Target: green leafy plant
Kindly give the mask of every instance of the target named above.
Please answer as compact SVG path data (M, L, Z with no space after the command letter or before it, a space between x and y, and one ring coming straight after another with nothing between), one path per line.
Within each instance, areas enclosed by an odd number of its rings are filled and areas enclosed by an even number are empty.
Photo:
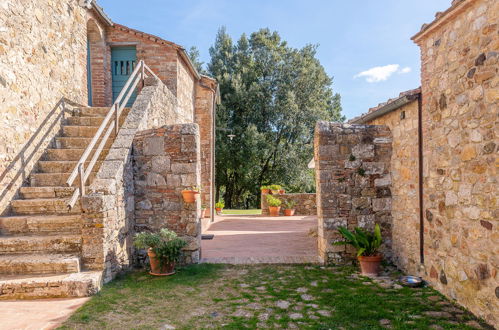
M284 209L292 209L296 206L297 202L293 200L287 200L283 202Z
M281 200L271 195L266 195L267 203L270 207L278 207L282 204Z
M371 233L367 232L360 228L356 227L353 232L349 231L346 227L340 226L339 225L338 230L342 236L346 239L345 241L337 242L332 243L335 245L350 245L354 246L357 250L357 256L374 256L378 254L378 250L381 245L382 241L381 232L379 224L376 224L373 232Z
M220 201L216 203L215 206L217 208L221 208L222 210L225 206L225 205L223 201Z
M269 190L270 188L270 186L264 185L265 186L261 186L260 189L261 190Z
M365 170L362 168L358 168L357 173L361 176L365 176Z
M160 262L160 264L178 262L182 252L181 250L188 244L183 238L178 237L176 233L163 227L159 232L145 232L137 233L134 238L134 246L139 249L152 249L156 256Z
M282 189L282 186L281 185L273 184L274 185L270 185L269 188L269 189L274 190L278 190Z

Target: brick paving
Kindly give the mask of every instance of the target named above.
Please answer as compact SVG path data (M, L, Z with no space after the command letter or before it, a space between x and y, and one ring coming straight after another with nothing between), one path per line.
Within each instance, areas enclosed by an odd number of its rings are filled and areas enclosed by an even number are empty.
M309 233L317 227L317 218L312 216L274 217L247 215L224 215L216 217L216 221L209 227L205 234L214 234L214 240L202 240L202 262L213 263L245 264L264 263L319 263L317 248L317 238Z

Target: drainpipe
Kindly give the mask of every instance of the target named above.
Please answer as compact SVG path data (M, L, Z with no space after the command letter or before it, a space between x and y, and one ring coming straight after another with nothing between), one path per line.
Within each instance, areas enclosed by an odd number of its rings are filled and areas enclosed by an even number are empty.
M419 160L418 164L419 170L419 205L420 231L419 235L420 245L420 261L421 265L424 265L424 230L423 193L423 140L422 117L422 92L418 96L418 152Z

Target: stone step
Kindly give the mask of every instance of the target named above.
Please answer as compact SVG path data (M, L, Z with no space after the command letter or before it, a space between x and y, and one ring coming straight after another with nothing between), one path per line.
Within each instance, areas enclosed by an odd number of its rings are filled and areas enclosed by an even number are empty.
M87 271L67 274L48 274L39 276L33 275L4 275L0 277L0 300L31 299L54 298L85 297L95 294L101 289L102 283L102 271Z
M61 149L77 149L86 148L90 143L92 139L91 137L56 137L55 142L56 148ZM114 136L110 136L106 142L104 148L107 149L111 147L114 140ZM99 139L96 143L95 148L98 146L102 139Z
M62 186L64 186L71 173L32 173L30 176L30 185L33 187ZM91 172L86 182L86 186L87 185L92 182L96 175L96 172ZM79 178L77 177L71 186L75 186L79 185ZM95 171L98 169L94 166L93 171Z
M34 215L14 216L0 217L0 235L6 235L10 236L17 235L40 235L63 234L81 234L81 215L77 214L75 215Z
M80 126L100 126L103 121L105 117L104 116L88 117L72 116L66 118L66 122L65 125ZM120 128L124 122L126 118L127 117L123 115L121 116L120 117Z
M85 149L47 149L44 154L43 160L52 161L78 161L81 157ZM104 160L106 156L110 149L103 149L99 156L98 160ZM94 149L87 159L90 160L93 155Z
M65 254L11 254L9 255L0 255L0 274L14 275L19 274L31 274L76 273L80 271L80 259L78 256Z
M62 135L68 137L93 137L97 131L99 127L100 126L78 126L64 125L62 129Z
M70 173L74 169L77 164L77 161L38 161L38 172L45 173ZM94 172L99 169L103 161L97 161L93 169ZM84 163L86 169L89 164L89 161Z
M105 117L109 111L110 111L111 107L86 107L84 108L80 108L75 110L75 116L86 117ZM124 108L122 111L121 115L126 115L130 112L130 108Z
M11 203L12 213L15 215L33 215L37 214L41 215L58 214L76 214L81 212L81 208L79 203L77 202L74 207L70 209L67 204L69 198L44 198L42 199L24 199L12 200Z
M39 236L32 235L28 236L0 236L0 254L7 254L46 253L62 253L81 252L81 247L82 239L80 235L59 235Z
M74 187L58 186L60 187L54 186L49 187L20 187L20 195L21 199L30 199L53 198L67 198L71 197L73 193L76 188Z

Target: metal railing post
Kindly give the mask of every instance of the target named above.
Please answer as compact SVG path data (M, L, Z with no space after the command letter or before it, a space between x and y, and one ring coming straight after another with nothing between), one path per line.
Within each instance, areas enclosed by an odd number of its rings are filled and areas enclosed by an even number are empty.
M84 196L85 194L85 184L84 165L83 163L79 163L78 168L79 175L80 179L80 196Z

